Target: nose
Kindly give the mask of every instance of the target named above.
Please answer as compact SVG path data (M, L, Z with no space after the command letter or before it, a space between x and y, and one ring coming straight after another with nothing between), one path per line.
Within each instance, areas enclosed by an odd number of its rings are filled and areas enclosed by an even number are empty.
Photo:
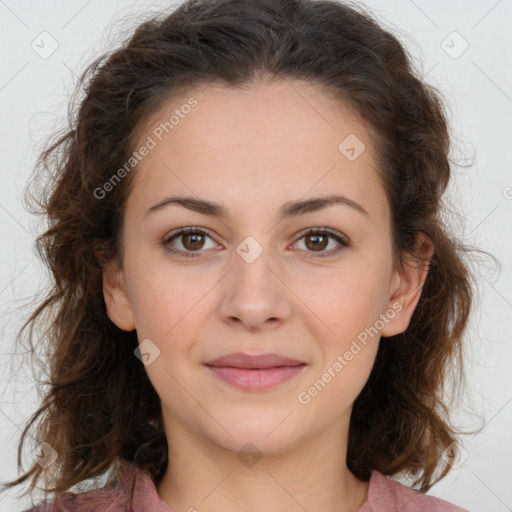
M237 253L233 258L233 267L223 280L221 291L222 295L218 312L223 321L237 327L251 331L264 330L277 327L283 323L290 317L292 310L291 298L293 295L286 281L290 281L284 269L268 250L263 249L254 239L250 239L245 243L240 244L237 249Z

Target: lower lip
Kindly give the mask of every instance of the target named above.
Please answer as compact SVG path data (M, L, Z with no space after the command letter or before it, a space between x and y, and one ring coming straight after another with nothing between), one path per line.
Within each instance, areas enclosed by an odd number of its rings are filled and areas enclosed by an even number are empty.
M263 390L271 388L281 383L289 380L301 373L307 365L303 364L295 366L276 367L263 369L248 369L229 367L223 367L207 366L217 377L239 388L249 390Z

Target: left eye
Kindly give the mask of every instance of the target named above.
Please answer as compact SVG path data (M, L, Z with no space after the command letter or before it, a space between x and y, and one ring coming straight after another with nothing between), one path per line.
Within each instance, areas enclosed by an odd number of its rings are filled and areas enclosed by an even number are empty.
M306 242L305 244L306 248L304 252L317 253L310 256L312 257L325 257L336 253L349 246L348 240L341 234L328 228L312 229L302 234L297 243L305 238ZM208 238L213 242L213 246L209 248L214 248L215 244L206 231L199 228L184 228L166 238L163 242L164 249L171 253L188 257L193 257L200 256L194 253L202 252L201 249L208 249L205 245L205 239ZM338 245L333 250L325 251L330 239L334 239ZM175 240L178 240L183 248L177 248L171 243Z
M349 246L348 240L342 235L327 228L311 230L303 234L299 241L305 239L306 251L316 253L313 257L324 257L338 253L341 250ZM329 245L329 239L334 239L338 245L335 248L328 251L323 250ZM307 250L312 248L315 250L309 251Z

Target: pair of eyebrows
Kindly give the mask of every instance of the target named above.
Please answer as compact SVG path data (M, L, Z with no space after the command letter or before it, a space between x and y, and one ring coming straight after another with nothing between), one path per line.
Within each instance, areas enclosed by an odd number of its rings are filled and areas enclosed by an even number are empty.
M342 195L327 195L303 200L289 201L283 204L279 209L276 218L277 221L296 216L308 213L316 212L336 204L352 208L364 216L369 216L367 210L360 204ZM229 210L223 205L217 202L190 196L170 196L163 199L147 209L145 213L145 217L151 216L157 212L162 210L170 205L179 205L185 208L198 213L222 219L229 219Z

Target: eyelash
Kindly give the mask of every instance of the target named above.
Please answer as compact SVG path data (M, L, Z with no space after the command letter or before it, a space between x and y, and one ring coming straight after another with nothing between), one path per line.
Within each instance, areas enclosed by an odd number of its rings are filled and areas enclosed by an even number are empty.
M324 258L333 255L350 246L349 240L330 228L312 228L305 232L297 241L297 242L308 236L315 235L327 235L330 237L335 239L341 246L337 248L326 252L315 253L315 251L306 251L314 254L306 257L319 258ZM199 257L195 253L205 252L201 250L195 251L184 251L176 249L169 245L171 241L183 234L195 233L203 234L211 238L207 231L200 228L190 227L182 228L170 236L166 237L162 243L165 250L170 253L187 257Z

